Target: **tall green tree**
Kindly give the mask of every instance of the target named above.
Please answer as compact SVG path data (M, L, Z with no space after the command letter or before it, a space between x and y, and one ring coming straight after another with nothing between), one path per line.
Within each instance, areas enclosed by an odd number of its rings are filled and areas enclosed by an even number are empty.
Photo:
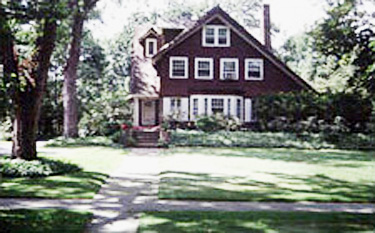
M314 49L323 55L332 59L335 65L332 70L337 70L343 65L352 66L354 70L352 75L348 79L348 85L346 89L366 95L374 95L375 91L375 70L374 66L375 60L375 33L374 26L375 2L371 0L334 0L328 1L329 7L326 18L321 21L311 33L314 40Z
M57 25L59 18L62 18L65 8L63 0L54 0L44 1L0 1L0 22L1 40L0 51L2 58L1 62L4 66L4 79L9 81L9 86L14 108L13 139L12 157L29 160L37 159L36 142L36 136L41 105L46 86L50 64L50 59L55 46L56 38ZM25 31L25 27L30 30Z

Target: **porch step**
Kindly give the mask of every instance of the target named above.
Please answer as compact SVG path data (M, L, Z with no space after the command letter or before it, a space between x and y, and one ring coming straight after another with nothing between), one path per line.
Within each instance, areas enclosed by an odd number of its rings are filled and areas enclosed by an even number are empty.
M136 131L134 135L137 142L137 147L157 147L158 145L159 135L159 131L151 131L153 132L147 131Z

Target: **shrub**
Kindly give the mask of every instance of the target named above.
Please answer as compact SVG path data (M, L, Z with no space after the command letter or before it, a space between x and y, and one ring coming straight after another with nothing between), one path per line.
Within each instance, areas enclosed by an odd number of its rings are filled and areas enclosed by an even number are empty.
M80 146L113 146L113 142L112 142L111 138L106 137L102 136L97 136L95 137L88 137L70 138L60 137L53 139L49 140L46 145L46 146L53 147L59 147Z
M316 132L320 131L321 126L333 125L338 126L338 122L335 122L337 117L341 118L343 123L339 127L345 126L352 132L357 132L364 131L366 123L370 121L371 112L373 107L370 99L357 94L347 93L329 93L319 94L308 92L302 92L298 93L284 93L272 95L268 95L259 97L254 100L254 113L259 122L259 128L264 131L285 131L302 132L300 131Z
M215 132L219 130L237 130L240 126L241 124L238 118L228 117L223 116L225 115L219 114L214 114L216 115L208 116L200 116L196 122L196 124L197 128L205 132Z
M356 134L341 134L340 137L324 134L310 133L265 132L239 131L225 131L209 132L209 133L193 130L188 131L184 130L171 131L170 146L196 146L219 147L251 147L274 148L280 148L319 149L327 148L350 149L354 149L373 150L375 147L374 135ZM341 140L336 140L337 137Z
M74 164L62 162L62 161L48 159L44 158L40 158L36 160L30 161L23 160L19 159L1 158L0 161L0 173L5 177L42 177L54 175L70 173L82 170L81 168Z

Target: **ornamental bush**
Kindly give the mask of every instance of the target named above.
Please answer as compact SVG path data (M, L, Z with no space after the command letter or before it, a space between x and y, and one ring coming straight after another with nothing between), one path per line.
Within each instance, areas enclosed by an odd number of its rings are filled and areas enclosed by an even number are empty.
M6 157L0 159L0 174L4 177L28 177L32 178L37 177L44 177L54 175L70 173L82 170L80 167L74 164L63 162L61 161L48 159L44 158L40 158L36 160L29 161L18 159L13 159Z
M241 125L241 123L238 118L230 117L226 117L222 114L214 114L216 115L208 116L200 116L196 122L196 127L201 130L205 132L215 132L219 130L227 130L231 131L239 129Z

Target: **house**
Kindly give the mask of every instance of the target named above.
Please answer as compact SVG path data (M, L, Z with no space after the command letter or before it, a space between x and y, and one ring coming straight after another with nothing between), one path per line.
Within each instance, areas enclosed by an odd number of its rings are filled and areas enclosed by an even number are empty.
M219 113L229 116L238 117L244 125L254 121L253 110L253 101L257 96L271 93L296 91L312 89L309 85L272 54L271 49L270 34L269 7L265 5L264 12L265 44L261 43L257 40L217 5L192 25L185 28L173 28L143 27L136 29L133 47L131 78L131 92L134 103L134 126L153 126L158 125L165 119L172 116L178 121L187 122L196 120L198 116Z

